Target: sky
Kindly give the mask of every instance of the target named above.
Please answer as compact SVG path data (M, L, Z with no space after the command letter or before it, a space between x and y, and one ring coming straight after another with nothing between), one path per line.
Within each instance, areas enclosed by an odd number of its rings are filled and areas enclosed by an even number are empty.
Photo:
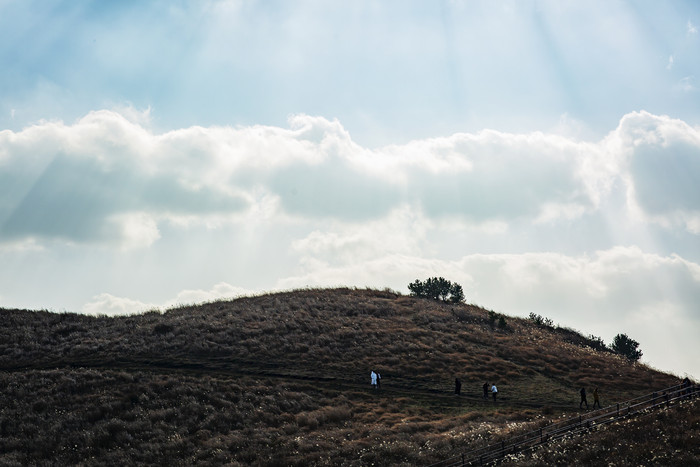
M467 301L513 317L535 313L609 343L621 332L641 343L642 363L682 376L700 377L700 94L700 3L692 0L352 1L103 1L0 0L0 307L120 315L232 297L310 287L389 288L407 294L410 281L440 276L463 285Z

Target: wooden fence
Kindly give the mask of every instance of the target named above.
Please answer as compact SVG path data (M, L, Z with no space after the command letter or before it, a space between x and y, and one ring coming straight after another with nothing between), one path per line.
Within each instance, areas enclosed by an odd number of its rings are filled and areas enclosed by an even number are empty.
M485 465L494 463L508 455L522 453L533 449L540 445L560 439L568 435L589 430L595 427L607 424L641 411L669 405L674 402L688 398L697 397L700 393L700 388L695 385L686 385L680 384L630 400L605 407L544 426L538 429L491 444L478 449L464 452L458 455L431 465L430 467L447 467Z

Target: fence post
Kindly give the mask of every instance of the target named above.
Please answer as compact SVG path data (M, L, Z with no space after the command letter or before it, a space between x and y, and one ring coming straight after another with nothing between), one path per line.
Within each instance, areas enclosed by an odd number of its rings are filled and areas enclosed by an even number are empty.
M620 416L619 411L619 403L617 403L617 417L618 417Z
M543 431L541 427L540 430L540 443L543 443Z
M466 466L465 465L465 455L463 452L461 456L462 458L462 467Z

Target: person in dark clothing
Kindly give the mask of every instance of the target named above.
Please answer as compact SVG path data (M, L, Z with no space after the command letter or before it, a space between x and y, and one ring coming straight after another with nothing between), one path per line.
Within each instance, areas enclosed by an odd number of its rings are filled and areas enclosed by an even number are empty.
M484 399L488 399L488 397L489 385L487 381L483 386L483 397Z
M598 408L601 408L599 397L598 388L596 387L593 392L594 402L593 408L594 410L597 404Z
M586 408L587 409L588 409L588 405L586 396L586 392L585 387L582 387L580 391L581 398L580 407L581 409L582 407L582 406L585 402Z
M461 382L458 377L455 380L455 393L456 395L460 395L461 393Z

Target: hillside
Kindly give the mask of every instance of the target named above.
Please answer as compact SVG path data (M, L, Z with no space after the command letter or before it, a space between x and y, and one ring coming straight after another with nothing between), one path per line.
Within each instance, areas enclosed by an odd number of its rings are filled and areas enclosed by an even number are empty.
M537 326L529 321L506 316L506 328L493 324L487 310L469 305L450 305L377 290L332 289L279 293L115 318L10 310L0 310L0 396L3 400L0 427L0 462L9 465L55 463L228 464L298 465L343 463L349 465L430 463L463 450L578 410L578 389L599 386L603 405L677 384L679 379L595 348L595 343L572 331ZM499 400L495 403L481 399L481 385L486 381L498 384ZM368 385L372 368L382 374L382 389L373 392ZM453 395L455 376L462 380L462 396Z

